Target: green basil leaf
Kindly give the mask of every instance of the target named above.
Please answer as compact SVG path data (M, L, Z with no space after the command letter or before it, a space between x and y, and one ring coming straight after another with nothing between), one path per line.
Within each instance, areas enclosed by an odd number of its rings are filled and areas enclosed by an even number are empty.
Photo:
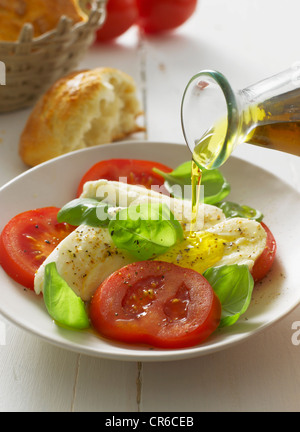
M50 316L59 324L66 327L79 330L89 328L90 324L85 308L84 302L74 292L65 281L58 273L57 268L55 263L49 263L45 268L43 296L46 307Z
M202 178L201 183L204 187L204 203L208 204L213 205L223 200L228 196L231 190L231 186L230 185L218 169L210 170L206 170L202 168Z
M107 227L109 223L109 217L107 211L109 206L105 203L99 201L95 199L85 198L78 198L68 203L59 211L57 216L58 222L66 222L74 226L78 226L83 224L88 225L92 227Z
M165 175L162 177L168 178L168 176L172 176L172 178L175 178L179 180L181 179L185 180L188 178L190 178L191 174L192 162L190 161L188 161L180 165L176 168L170 173L162 173ZM153 170L157 172L159 171L160 172L157 168L153 168Z
M162 176L165 180L164 184L169 193L176 198L180 198L191 199L191 194L187 194L190 188L184 188L184 186L191 186L191 179L192 161L187 161L170 173L165 173L153 167L153 171ZM204 186L204 203L213 205L223 200L230 193L231 189L230 185L218 169L208 170L201 167L202 173L201 185Z
M251 219L258 221L256 222L260 222L263 220L264 216L259 210L257 210L245 205L240 205L232 202L226 201L216 205L223 210L223 212L227 218L232 218L239 217Z
M140 260L145 260L154 258L159 255L164 253L179 241L183 240L183 228L166 205L161 203L146 203L120 210L109 224L109 232L114 243L117 247L130 253L136 258Z
M254 284L252 276L247 265L226 265L225 266L213 267L205 271L203 275L208 281L221 302L222 308L220 327L230 326L234 324L239 318L248 308L251 300Z

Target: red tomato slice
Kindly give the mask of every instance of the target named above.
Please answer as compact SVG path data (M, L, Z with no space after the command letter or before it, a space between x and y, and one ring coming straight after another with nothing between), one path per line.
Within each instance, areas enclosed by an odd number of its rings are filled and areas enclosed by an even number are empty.
M174 29L180 26L189 19L196 10L197 0L136 0L139 16L137 23L146 33L158 33Z
M33 290L34 284L34 276L39 267L61 241L76 228L65 223L58 223L57 218L58 208L53 207L49 207L25 212L16 216L6 225L1 234L0 239L0 263L6 273L13 279L25 287Z
M263 252L260 256L255 262L254 266L251 272L255 282L262 280L267 274L270 270L272 266L275 259L277 247L275 239L272 233L268 227L262 222L261 223L267 234L266 246Z
M180 267L170 263L155 261L145 261L129 265L116 272L100 285L91 302L90 309L90 318L95 330L105 337L127 343L143 343L162 348L180 348L194 346L203 341L216 330L220 322L221 310L220 303L208 281L201 275L193 270Z
M108 0L107 7L107 16L105 21L103 25L97 32L97 38L96 38L98 42L104 42L112 40L118 37L127 31L136 21L138 14L136 6L136 0Z
M80 182L77 193L78 198L82 193L84 184L88 181L92 181L102 179L106 179L110 181L118 181L122 178L126 178L128 184L135 185L140 185L149 189L155 185L161 187L161 191L168 193L163 188L164 181L163 177L153 172L152 169L155 167L164 172L171 172L172 168L156 162L130 159L110 159L112 160L107 160L96 163L83 177Z

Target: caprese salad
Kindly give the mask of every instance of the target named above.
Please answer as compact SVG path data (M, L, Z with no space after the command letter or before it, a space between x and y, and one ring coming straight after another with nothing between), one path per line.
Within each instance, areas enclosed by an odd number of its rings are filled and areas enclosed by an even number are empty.
M230 192L230 186L219 170L203 170L202 183L204 191L193 231L191 231L192 209L190 197L186 195L191 183L191 161L187 162L174 169L156 162L127 159L112 159L96 163L78 183L77 195L62 208L51 207L31 210L15 216L4 228L0 237L0 263L5 272L21 285L40 295L51 318L59 325L81 330L91 327L102 337L131 344L147 344L153 347L171 349L195 346L209 337L217 328L233 325L249 307L255 283L263 279L272 267L276 252L276 242L269 228L262 222L263 216L258 210L225 200Z

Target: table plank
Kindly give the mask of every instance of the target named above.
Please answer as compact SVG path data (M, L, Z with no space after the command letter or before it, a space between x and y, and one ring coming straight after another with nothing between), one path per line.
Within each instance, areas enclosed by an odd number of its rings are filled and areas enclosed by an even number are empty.
M67 412L71 411L74 394L74 385L79 355L55 347L27 333L11 324L3 318L1 318L1 327L5 329L5 344L0 346L0 412Z
M137 398L138 392L138 388L137 381L139 372L137 362L129 362L105 360L85 356L81 356L79 367L80 365L76 388L76 392L74 400L74 412L78 411L85 412L136 412L140 409Z

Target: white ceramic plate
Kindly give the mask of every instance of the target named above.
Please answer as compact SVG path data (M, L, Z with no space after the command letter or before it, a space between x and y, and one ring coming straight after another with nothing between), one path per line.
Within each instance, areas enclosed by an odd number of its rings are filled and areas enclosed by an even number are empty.
M276 262L270 275L256 287L251 305L246 314L234 326L216 331L205 343L189 349L173 350L162 350L116 343L102 339L91 332L79 332L62 329L54 324L45 310L43 300L32 292L26 291L6 275L0 267L0 313L15 324L53 344L76 352L105 358L134 361L164 361L190 358L215 352L242 341L273 324L291 311L300 303L299 274L300 250L298 240L300 236L300 195L279 178L253 165L236 158L231 157L222 170L232 186L230 200L260 209L265 214L265 222L271 229L277 241L278 249ZM41 165L21 175L0 189L1 210L0 215L0 231L14 215L27 210L47 206L61 206L74 198L78 183L82 176L95 162L111 158L131 158L153 160L175 167L191 157L185 145L145 142L123 142L88 149L72 153Z

